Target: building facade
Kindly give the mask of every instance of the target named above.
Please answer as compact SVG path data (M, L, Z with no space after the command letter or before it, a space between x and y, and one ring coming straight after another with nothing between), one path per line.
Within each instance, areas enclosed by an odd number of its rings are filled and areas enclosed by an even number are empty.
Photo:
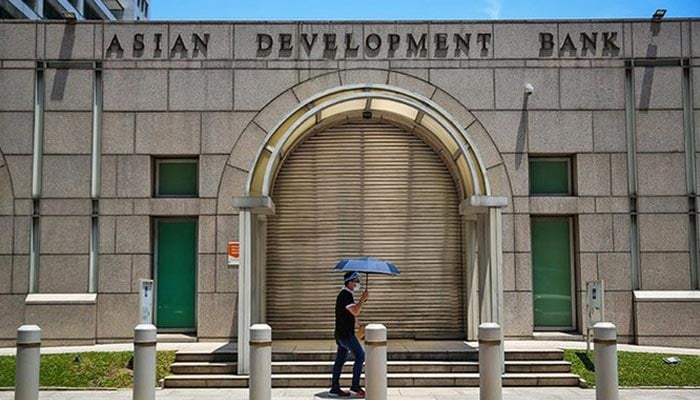
M603 281L603 318L616 324L622 342L700 347L700 303L697 200L700 109L700 19L529 21L123 23L35 21L0 21L0 279L0 345L13 345L17 326L36 322L50 344L128 341L139 318L140 279L155 280L154 320L160 331L188 333L202 340L237 340L245 353L249 324L267 321L277 338L327 338L332 336L333 303L341 278L332 268L340 258L370 256L395 261L402 274L395 277L370 276L365 321L386 323L390 337L433 339L474 339L479 322L499 321L508 339L585 334L588 318L587 282Z
M59 20L75 20L136 21L149 19L149 0L0 0L0 19L17 19L40 20L44 19Z

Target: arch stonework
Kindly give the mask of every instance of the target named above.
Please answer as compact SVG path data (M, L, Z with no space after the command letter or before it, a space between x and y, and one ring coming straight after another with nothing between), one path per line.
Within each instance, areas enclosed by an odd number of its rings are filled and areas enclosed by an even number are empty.
M350 118L366 118L387 120L401 126L423 137L425 141L435 147L453 173L456 178L462 199L472 196L489 195L491 191L486 170L477 149L459 123L437 104L422 96L406 90L387 85L369 84L355 84L328 90L303 101L273 128L268 134L256 157L248 178L246 189L246 196L270 197L276 174L286 158L306 137L328 126Z
M238 373L249 373L249 328L252 323L265 323L265 267L267 216L275 213L271 193L275 179L287 156L310 135L332 125L351 118L368 118L384 120L404 128L420 137L436 151L452 174L461 200L460 213L463 217L465 288L465 325L468 339L475 339L479 322L493 321L502 324L503 286L502 282L501 211L508 203L511 191L501 156L487 132L472 113L445 92L426 82L408 75L380 70L353 70L334 72L313 78L285 91L274 99L252 119L231 152L227 164L230 174L224 172L219 189L218 212L229 205L232 197L239 216L240 262L238 288ZM245 193L225 193L223 187L231 187L227 181L234 180L239 186L245 178ZM481 148L485 150L486 158L482 158ZM487 251L480 251L477 259L477 247ZM471 138L471 131L478 140ZM250 150L257 145L257 152Z
M236 210L231 205L231 198L250 195L243 192L241 182L247 182L263 144L276 126L287 117L290 111L297 108L307 100L322 93L345 86L360 85L387 85L404 89L414 96L424 98L437 105L452 117L459 128L465 131L474 149L478 150L492 193L512 199L512 184L505 161L491 136L473 113L447 92L427 81L409 74L395 71L375 69L351 69L330 72L318 75L303 81L282 92L262 108L246 125L230 153L219 182L217 208L219 214L233 214Z

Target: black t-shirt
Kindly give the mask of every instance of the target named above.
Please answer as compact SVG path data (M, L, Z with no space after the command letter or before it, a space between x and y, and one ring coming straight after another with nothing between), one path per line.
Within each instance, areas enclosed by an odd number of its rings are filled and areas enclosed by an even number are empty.
M342 289L338 295L336 300L335 311L335 338L345 338L354 334L355 318L349 310L347 310L347 306L354 303L353 294L347 290Z

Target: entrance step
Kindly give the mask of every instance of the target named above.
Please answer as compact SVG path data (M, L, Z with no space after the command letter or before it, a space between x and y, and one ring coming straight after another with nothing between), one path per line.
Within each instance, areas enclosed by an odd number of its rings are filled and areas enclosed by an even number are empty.
M581 334L577 333L561 332L533 332L533 340L552 341L573 341L582 342L585 340L585 336Z
M426 346L418 351L408 346L402 350L390 350L387 354L388 385L393 387L420 386L478 386L478 349L466 348L432 350ZM247 376L237 376L237 354L234 347L225 346L209 351L184 350L177 353L175 362L171 366L172 375L163 379L163 387L169 388L184 387L191 388L232 387L248 387ZM571 373L571 364L563 360L563 351L557 349L549 350L536 349L530 350L506 350L504 386L579 386L579 377ZM301 348L272 352L272 386L277 387L310 387L327 388L330 383L332 366L335 355L330 346L316 349L311 346ZM353 360L349 359L343 370L342 382L347 386L350 382Z
M170 333L168 334L163 333L159 333L157 336L157 343L193 343L197 342L197 338L195 334Z
M461 350L459 351L415 351L411 352L401 351L389 351L386 358L391 361L478 361L478 350ZM505 361L550 361L563 360L563 350L514 350L505 352ZM316 351L272 352L272 361L333 361L335 357L335 351ZM176 362L195 362L236 361L236 351L216 351L214 352L177 352L176 357Z
M478 373L479 367L477 361L387 361L387 369L389 373ZM176 362L171 365L172 373L178 375L200 375L235 374L237 366L236 362ZM571 363L564 361L507 361L505 367L507 373L567 373L571 371ZM275 361L272 365L272 374L292 374L296 373L309 374L321 374L331 372L333 361L293 361L289 362ZM350 373L352 369L352 362L346 362L343 371Z
M388 373L388 387L477 387L479 383L479 375L475 373ZM216 374L214 375L178 375L165 378L163 388L234 388L248 387L248 377L229 374ZM579 386L579 376L569 373L521 373L515 374L505 373L503 377L503 386ZM326 388L330 386L331 373L325 374L272 374L272 387L295 387ZM341 379L341 386L350 386L351 374L342 374ZM364 386L364 374L362 380Z

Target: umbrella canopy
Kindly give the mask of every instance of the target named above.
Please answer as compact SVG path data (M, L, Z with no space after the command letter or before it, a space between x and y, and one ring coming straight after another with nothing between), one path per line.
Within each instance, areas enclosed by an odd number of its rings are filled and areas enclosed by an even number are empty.
M396 275L400 274L399 270L393 263L368 257L362 257L364 258L350 259L342 259L335 267L336 270L347 271L352 271L368 273L376 273L392 275Z

